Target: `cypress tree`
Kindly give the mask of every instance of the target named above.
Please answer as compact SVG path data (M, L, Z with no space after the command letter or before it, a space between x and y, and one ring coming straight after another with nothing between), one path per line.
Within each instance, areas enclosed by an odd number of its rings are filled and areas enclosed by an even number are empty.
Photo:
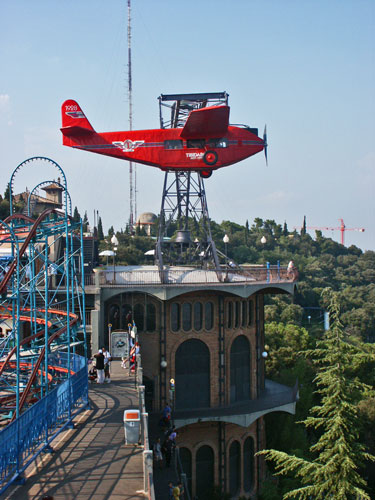
M80 215L77 207L75 206L73 214L73 221L75 222L79 222L81 220L81 216Z
M10 183L8 183L6 189L4 193L4 200L10 201L11 190L10 189Z
M98 224L98 240L100 241L104 240L104 235L102 223L101 217L99 217Z
M85 212L82 224L83 228L83 231L86 232L88 231L89 222L87 214L87 211L85 211Z
M300 499L371 500L369 495L365 492L366 483L357 470L368 460L375 460L375 457L366 452L364 446L358 442L360 417L359 413L358 402L373 392L371 387L350 376L351 367L368 361L368 356L359 348L346 341L344 332L339 316L339 305L337 297L329 288L322 292L329 297L330 303L331 328L317 344L316 349L304 352L318 369L315 381L317 388L316 392L321 396L321 404L312 408L308 417L302 422L306 428L315 430L318 437L316 443L310 447L310 451L316 458L309 460L275 450L264 450L258 453L275 462L276 474L298 477L302 486L285 494L284 499L295 498Z

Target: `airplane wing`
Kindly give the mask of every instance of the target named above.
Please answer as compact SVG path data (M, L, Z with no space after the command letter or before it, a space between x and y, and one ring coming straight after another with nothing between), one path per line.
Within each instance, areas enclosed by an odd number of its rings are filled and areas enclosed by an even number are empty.
M210 107L193 110L190 114L181 132L181 137L189 139L210 138L219 138L225 135L227 131L229 123L229 106L214 106Z

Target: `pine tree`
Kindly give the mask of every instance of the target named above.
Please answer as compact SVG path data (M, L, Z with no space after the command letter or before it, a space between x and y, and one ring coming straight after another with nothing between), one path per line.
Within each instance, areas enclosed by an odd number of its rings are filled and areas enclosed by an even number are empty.
M302 422L307 429L314 429L319 436L316 443L309 450L316 458L311 461L275 450L264 450L258 453L264 455L266 459L275 462L277 474L284 475L291 475L300 479L302 486L285 494L284 499L292 498L321 500L325 499L340 500L370 500L370 496L365 491L366 483L357 470L368 460L375 460L375 457L366 452L363 445L358 442L359 432L359 413L358 402L372 392L372 388L356 379L351 378L349 373L351 367L368 361L368 356L359 348L347 342L339 316L339 305L337 295L327 288L323 293L329 296L330 304L329 308L332 320L331 327L323 339L317 342L316 349L304 352L319 370L315 379L318 393L321 397L321 404L312 408L308 417Z

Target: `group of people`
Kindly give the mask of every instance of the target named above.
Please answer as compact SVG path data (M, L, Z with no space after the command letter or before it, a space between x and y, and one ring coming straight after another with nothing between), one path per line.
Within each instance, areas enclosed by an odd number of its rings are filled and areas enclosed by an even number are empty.
M181 499L184 492L184 489L182 484L180 481L177 485L173 485L172 481L168 483L169 493L169 499L172 500L179 500Z
M94 356L94 362L92 366L89 371L89 378L92 382L96 380L97 384L107 383L111 382L110 368L110 364L112 359L110 354L108 350L103 346Z
M163 465L164 456L165 458L166 467L169 468L171 463L172 454L175 448L176 444L176 440L177 434L176 429L174 426L165 431L163 442L158 438L157 439L153 446L153 451L155 463L155 467L162 469Z

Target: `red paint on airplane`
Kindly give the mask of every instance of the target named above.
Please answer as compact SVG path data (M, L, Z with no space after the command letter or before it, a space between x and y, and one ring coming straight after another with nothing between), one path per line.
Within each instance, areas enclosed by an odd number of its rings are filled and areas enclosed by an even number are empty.
M77 102L73 100L66 100L62 106L62 124L63 144L70 147L110 156L160 168L161 170L196 171L203 177L211 177L212 171L241 161L267 148L266 133L263 138L258 137L258 130L245 126L229 126L229 106L223 105L200 108L191 111L184 126L179 128L171 128L97 133L90 124Z

